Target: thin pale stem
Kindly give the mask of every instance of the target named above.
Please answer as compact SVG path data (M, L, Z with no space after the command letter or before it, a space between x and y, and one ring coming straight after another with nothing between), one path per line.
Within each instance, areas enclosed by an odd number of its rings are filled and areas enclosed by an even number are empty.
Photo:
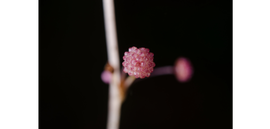
M136 78L133 76L128 76L126 80L125 81L125 88L128 89L130 85L134 82Z
M175 74L175 72L174 68L175 70L174 66L162 66L164 67L159 67L155 68L153 72L151 74L149 78L150 78L163 75L171 75ZM137 79L135 81L135 79L131 82L128 83L130 84L126 87L129 87L132 83L136 82L136 83L141 81L145 79ZM144 78L146 79L148 78Z
M109 90L109 95L108 112L107 129L118 129L119 127L120 114L121 100L121 96L119 88L121 76L120 78L120 69L119 56L117 40L116 27L115 21L114 6L113 0L103 0L104 17L105 21L106 38L107 46L108 60L109 64L113 67L114 71L112 75L112 79L110 83Z
M150 77L158 76L163 75L174 74L175 73L174 66L165 66L161 67L155 68L153 72L152 72Z

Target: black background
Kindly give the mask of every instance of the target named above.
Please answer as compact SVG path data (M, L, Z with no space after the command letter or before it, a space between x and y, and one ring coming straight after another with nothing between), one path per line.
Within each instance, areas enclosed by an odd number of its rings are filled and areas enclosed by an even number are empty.
M173 65L177 58L183 56L191 60L194 68L194 75L190 82L186 83L177 82L174 75L168 75L145 79L132 85L129 90L127 98L122 107L120 129L222 129L232 129L232 0L178 0L146 0L142 1L136 0L115 0L115 8L120 58L122 63L123 53L133 46L149 48L154 54L154 61L157 67ZM102 0L39 0L39 15L39 92L39 123L40 129L105 129L107 120L108 85L103 83L99 77L107 60L107 52L102 4Z

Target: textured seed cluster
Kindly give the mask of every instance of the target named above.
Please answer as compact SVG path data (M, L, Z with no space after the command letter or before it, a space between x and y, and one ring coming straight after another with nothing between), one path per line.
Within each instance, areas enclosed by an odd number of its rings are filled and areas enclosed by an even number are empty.
M155 63L153 62L153 58L154 54L150 52L149 53L149 49L143 47L138 49L139 48L134 47L130 47L132 48L129 48L129 52L125 52L124 56L123 57L124 61L122 64L124 67L124 72L129 74L130 76L134 76L137 78L142 78L149 77L151 72L153 72L153 67L155 67Z

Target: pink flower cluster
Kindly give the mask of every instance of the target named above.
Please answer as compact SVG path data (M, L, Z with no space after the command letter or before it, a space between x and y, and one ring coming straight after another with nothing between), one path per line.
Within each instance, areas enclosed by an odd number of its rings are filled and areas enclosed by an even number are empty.
M138 49L135 47L131 47L130 49L129 47L129 52L125 52L124 57L123 56L124 61L122 64L124 67L124 72L129 74L130 76L134 76L137 78L142 78L149 77L151 72L153 72L153 67L155 67L155 63L153 62L153 58L154 54L149 52L149 49L143 47Z

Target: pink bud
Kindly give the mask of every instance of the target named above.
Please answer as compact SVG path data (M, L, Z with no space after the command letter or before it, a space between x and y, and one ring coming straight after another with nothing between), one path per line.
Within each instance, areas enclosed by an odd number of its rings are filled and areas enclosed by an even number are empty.
M193 72L193 68L189 60L185 58L181 57L183 58L178 58L176 61L175 66L175 70L176 78L181 82L186 82L190 80L192 76Z
M101 78L103 82L107 84L110 83L112 75L112 73L108 71L103 71L101 75Z

